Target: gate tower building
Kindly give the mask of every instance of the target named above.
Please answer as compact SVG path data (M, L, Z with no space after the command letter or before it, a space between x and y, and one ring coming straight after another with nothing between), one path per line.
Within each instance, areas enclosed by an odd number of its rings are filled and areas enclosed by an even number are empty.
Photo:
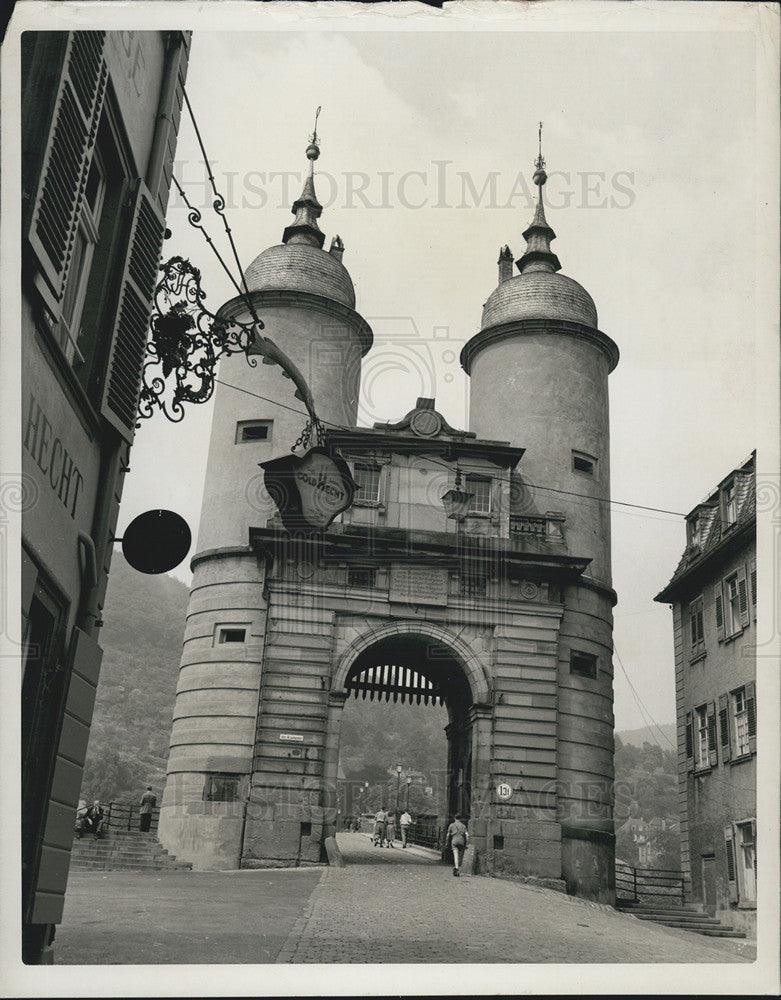
M558 675L556 709L556 817L561 826L563 870L573 884L588 872L612 872L614 840L612 814L613 744L612 609L616 601L611 578L609 417L608 376L619 362L616 344L598 329L597 311L591 296L579 283L560 273L561 265L550 244L556 235L547 222L543 202L545 162L540 152L533 179L539 190L533 221L523 234L527 249L515 263L519 273L512 276L512 254L506 245L499 254L499 283L484 305L480 330L461 350L461 365L470 377L470 429L482 437L502 438L526 448L513 495L511 515L555 506L562 515L568 551L590 560L580 579L563 589L563 613L557 639Z
M315 139L306 151L311 167L282 243L261 253L245 272L249 295L269 335L304 373L328 432L328 443L346 459L360 488L351 507L315 540L294 542L282 529L276 509L264 493L258 463L288 452L307 417L278 367L249 365L240 357L223 359L217 390L199 536L173 722L167 784L161 810L160 838L169 850L200 869L317 863L325 858L324 839L335 830L340 721L348 696L441 701L448 709L448 759L438 807L443 824L454 810L467 814L478 870L502 870L551 879L575 893L609 902L613 888L611 616L607 375L617 362L617 348L597 327L595 304L578 284L560 274L542 204L543 164L538 160L539 201L515 278L508 248L500 254L500 283L485 305L481 330L464 346L461 363L471 378L471 428L451 428L431 399L419 399L399 421L356 427L360 361L372 345L371 329L358 312L339 237L324 252L312 166L320 153ZM442 503L454 486L472 497L459 514ZM222 315L249 320L244 299L223 305Z

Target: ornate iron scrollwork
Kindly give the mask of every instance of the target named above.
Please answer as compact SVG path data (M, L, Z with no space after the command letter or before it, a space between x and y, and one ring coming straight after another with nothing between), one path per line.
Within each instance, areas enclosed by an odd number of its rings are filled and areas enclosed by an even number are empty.
M202 288L200 271L185 258L175 256L161 266L162 278L156 287L153 311L150 322L151 336L147 346L138 411L139 419L149 418L159 408L171 422L179 422L184 416L184 403L205 403L214 392L216 362L225 354L245 353L249 365L256 366L258 361L247 354L263 325L260 321L253 325L219 319L203 306L205 294Z
M300 370L275 343L260 333L264 325L258 318L251 324L218 318L202 305L206 294L202 289L200 271L185 258L175 256L159 267L163 275L155 290L154 306L150 321L151 338L147 344L138 409L138 420L148 418L159 408L171 422L180 422L184 415L183 403L205 403L214 392L216 363L222 355L244 353L250 367L257 367L256 355L262 356L263 364L278 364L296 386L295 397L303 401L309 414L309 423L316 429L321 426L315 412L312 394Z

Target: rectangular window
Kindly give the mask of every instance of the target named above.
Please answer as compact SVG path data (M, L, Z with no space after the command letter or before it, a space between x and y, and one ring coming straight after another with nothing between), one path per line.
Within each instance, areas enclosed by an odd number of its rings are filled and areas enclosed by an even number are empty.
M570 665L571 673L580 676L596 679L597 675L597 657L593 655L572 650L571 652Z
M270 441L273 421L269 420L256 420L252 421L242 421L238 422L236 432L235 443L239 443L263 441Z
M353 476L359 488L355 495L354 500L359 502L380 503L380 466L355 462Z
M725 524L725 528L735 523L737 516L737 499L734 480L723 487L723 515Z
M745 687L741 687L732 693L736 756L741 756L750 753L748 707Z
M695 709L696 739L696 747L695 762L698 769L703 768L708 766L708 742L707 711L705 706Z
M690 650L692 659L698 656L705 651L704 638L703 615L703 599L700 595L689 606L690 640Z
M218 629L218 634L217 638L218 644L225 644L230 643L237 644L244 643L246 639L246 633L247 631L245 627L227 626L220 626Z
M592 477L596 476L597 459L588 454L573 450L572 453L572 470Z
M218 801L222 802L235 801L239 800L239 783L242 775L225 773L214 773L206 776L203 795L203 799L209 801Z
M75 368L82 366L85 360L78 345L81 334L81 322L90 275L94 250L99 238L100 222L106 186L104 172L97 150L90 166L78 227L75 234L58 331L59 342L67 360Z
M747 602L745 577L736 571L724 580L725 619L726 635L730 636L740 632L743 627L747 622Z
M358 588L372 588L375 586L376 572L375 568L351 567L348 570L348 586Z
M492 509L491 499L492 487L492 479L489 477L473 475L466 475L466 492L474 495L471 501L469 513L474 514L490 514Z

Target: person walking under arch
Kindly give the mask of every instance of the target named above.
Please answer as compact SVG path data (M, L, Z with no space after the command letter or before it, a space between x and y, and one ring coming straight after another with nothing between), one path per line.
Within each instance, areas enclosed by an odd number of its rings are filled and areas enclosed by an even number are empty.
M460 873L460 865L468 840L468 832L461 815L456 815L447 830L446 841L446 846L450 847L452 851L454 864L453 875L457 877Z
M396 835L396 814L392 811L388 813L388 817L386 825L386 846L393 848Z
M409 832L409 828L412 824L412 818L408 811L405 811L400 818L400 827L402 844L402 848L406 848Z
M374 826L372 842L376 846L382 847L386 836L387 812L383 806L376 814L374 818Z

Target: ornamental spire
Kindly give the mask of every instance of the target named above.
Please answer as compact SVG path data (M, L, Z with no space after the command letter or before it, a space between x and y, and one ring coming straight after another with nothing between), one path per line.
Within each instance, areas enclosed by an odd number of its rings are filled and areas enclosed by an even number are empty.
M516 261L516 265L521 273L536 271L545 271L554 272L560 270L561 266L557 256L551 250L551 241L556 238L556 234L548 224L545 215L543 201L543 187L548 179L545 169L545 160L542 154L541 143L542 122L540 121L538 135L538 155L535 161L534 183L538 186L539 194L532 223L522 235L527 242L527 248L523 255Z
M322 107L318 106L315 117L315 124L306 153L309 163L309 171L300 196L293 204L291 210L295 217L294 222L284 229L283 243L306 243L322 249L325 237L316 222L323 210L316 197L314 185L314 161L318 159L320 154L317 130L317 121Z

